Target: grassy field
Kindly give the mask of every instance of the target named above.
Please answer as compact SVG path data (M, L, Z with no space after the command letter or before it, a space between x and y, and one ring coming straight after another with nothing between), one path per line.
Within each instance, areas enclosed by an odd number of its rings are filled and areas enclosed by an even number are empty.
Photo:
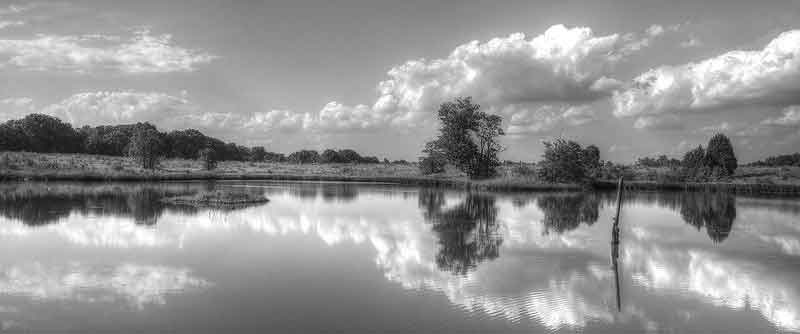
M156 170L145 170L140 168L130 159L123 157L76 154L50 154L15 152L1 152L0 157L0 179L93 180L177 180L200 179L257 179L388 182L440 186L461 186L489 190L523 191L528 190L578 190L585 187L574 184L551 184L542 182L536 176L532 165L502 165L498 177L487 180L469 181L463 173L451 168L443 173L430 176L421 175L416 164L304 164L224 161L219 163L215 171L204 171L200 161L171 159L162 161ZM791 190L800 194L800 167L769 168L765 167L740 167L733 178L721 183L691 184L667 181L662 175L669 174L669 170L652 168L634 168L626 180L632 188L651 189L689 189L708 187L729 188L734 185L740 189L752 189L743 186L759 185L768 192ZM597 183L598 188L614 188L613 179Z

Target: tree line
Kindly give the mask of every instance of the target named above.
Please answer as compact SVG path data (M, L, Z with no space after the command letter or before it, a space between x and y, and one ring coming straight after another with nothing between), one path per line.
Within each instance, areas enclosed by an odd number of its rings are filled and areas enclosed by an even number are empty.
M750 163L751 166L764 167L770 167L793 166L800 166L800 153L793 153L795 154L780 155L767 157L766 159Z
M381 162L377 157L363 156L351 149L334 150L328 149L321 153L311 150L303 150L286 155L268 151L262 146L247 147L208 136L195 129L176 130L163 133L150 123L143 123L73 128L70 124L52 116L41 114L30 114L21 119L11 120L0 124L0 151L22 151L44 153L79 153L114 156L129 156L137 160L143 168L155 168L159 159L168 158L203 160L207 168L212 169L218 161L288 162L295 163L377 163Z
M485 114L468 96L444 103L439 107L438 114L440 125L438 136L427 143L423 151L424 155L419 159L419 168L423 174L441 173L448 164L455 166L471 178L477 179L495 176L501 163L497 154L504 149L499 142L499 137L504 135L501 116ZM542 181L554 183L586 183L597 179L618 177L624 173L625 167L601 159L598 147L594 145L583 146L576 141L560 138L544 142L544 152L533 173ZM731 176L739 165L729 138L722 134L716 134L710 140L706 148L700 146L686 153L682 160L668 158L664 155L654 158L647 157L639 159L638 165L648 167L670 167L675 177L681 181L706 181L717 180Z

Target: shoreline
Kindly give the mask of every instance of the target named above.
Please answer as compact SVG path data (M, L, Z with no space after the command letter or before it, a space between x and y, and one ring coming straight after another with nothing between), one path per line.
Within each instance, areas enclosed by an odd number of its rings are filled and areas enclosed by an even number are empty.
M578 184L553 184L514 182L519 180L498 178L485 180L470 180L454 178L421 177L401 176L350 176L255 173L241 174L233 174L206 172L184 173L93 173L86 171L67 173L63 171L44 172L24 171L0 171L0 182L41 181L116 182L154 182L177 181L293 181L382 183L415 186L457 188L471 190L510 192L616 190L617 182L610 180L599 180L586 185ZM739 194L766 195L786 197L800 197L800 185L788 184L742 183L709 182L703 183L662 183L650 181L632 181L625 181L624 189L631 191L711 191L730 192Z

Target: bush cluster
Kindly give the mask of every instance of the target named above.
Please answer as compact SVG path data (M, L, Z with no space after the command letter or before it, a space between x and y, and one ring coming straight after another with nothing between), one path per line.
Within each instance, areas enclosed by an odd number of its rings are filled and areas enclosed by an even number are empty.
M681 164L683 180L694 181L704 181L724 179L733 175L738 166L738 162L734 152L733 147L728 137L723 134L715 134L709 141L707 148L700 146L685 153Z
M538 174L539 178L547 182L562 183L581 183L586 182L598 176L602 165L599 150L596 146L590 145L585 148L575 141L562 139L557 139L552 142L544 142L545 150L543 156L543 160L539 163L538 170Z

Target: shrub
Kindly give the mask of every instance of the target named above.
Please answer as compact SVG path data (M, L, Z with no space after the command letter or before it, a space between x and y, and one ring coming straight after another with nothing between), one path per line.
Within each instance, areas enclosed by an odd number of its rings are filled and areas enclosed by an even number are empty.
M264 147L262 146L256 146L251 149L251 155L250 157L251 161L258 162L262 162L265 160L267 153Z
M161 134L157 131L155 127L148 123L139 123L131 139L129 147L128 155L132 157L145 169L154 169L158 162L163 144Z
M344 149L338 151L337 154L339 161L337 162L352 163L361 162L363 158L362 157L362 156L355 151L351 149Z
M540 178L548 182L569 183L583 181L586 176L586 169L584 151L578 143L574 141L561 139L557 139L553 142L544 142L545 149L542 160L538 169L538 174Z
M333 163L342 162L339 156L338 152L332 149L326 149L320 156L320 162L323 163Z
M422 174L425 175L440 173L444 172L445 163L443 159L430 156L420 158L419 163L419 167Z
M289 162L299 164L316 163L320 161L319 152L312 150L302 150L293 153L289 155L287 159Z
M537 171L535 167L522 163L514 163L513 167L511 168L511 172L513 176L524 177L532 177L537 176Z

